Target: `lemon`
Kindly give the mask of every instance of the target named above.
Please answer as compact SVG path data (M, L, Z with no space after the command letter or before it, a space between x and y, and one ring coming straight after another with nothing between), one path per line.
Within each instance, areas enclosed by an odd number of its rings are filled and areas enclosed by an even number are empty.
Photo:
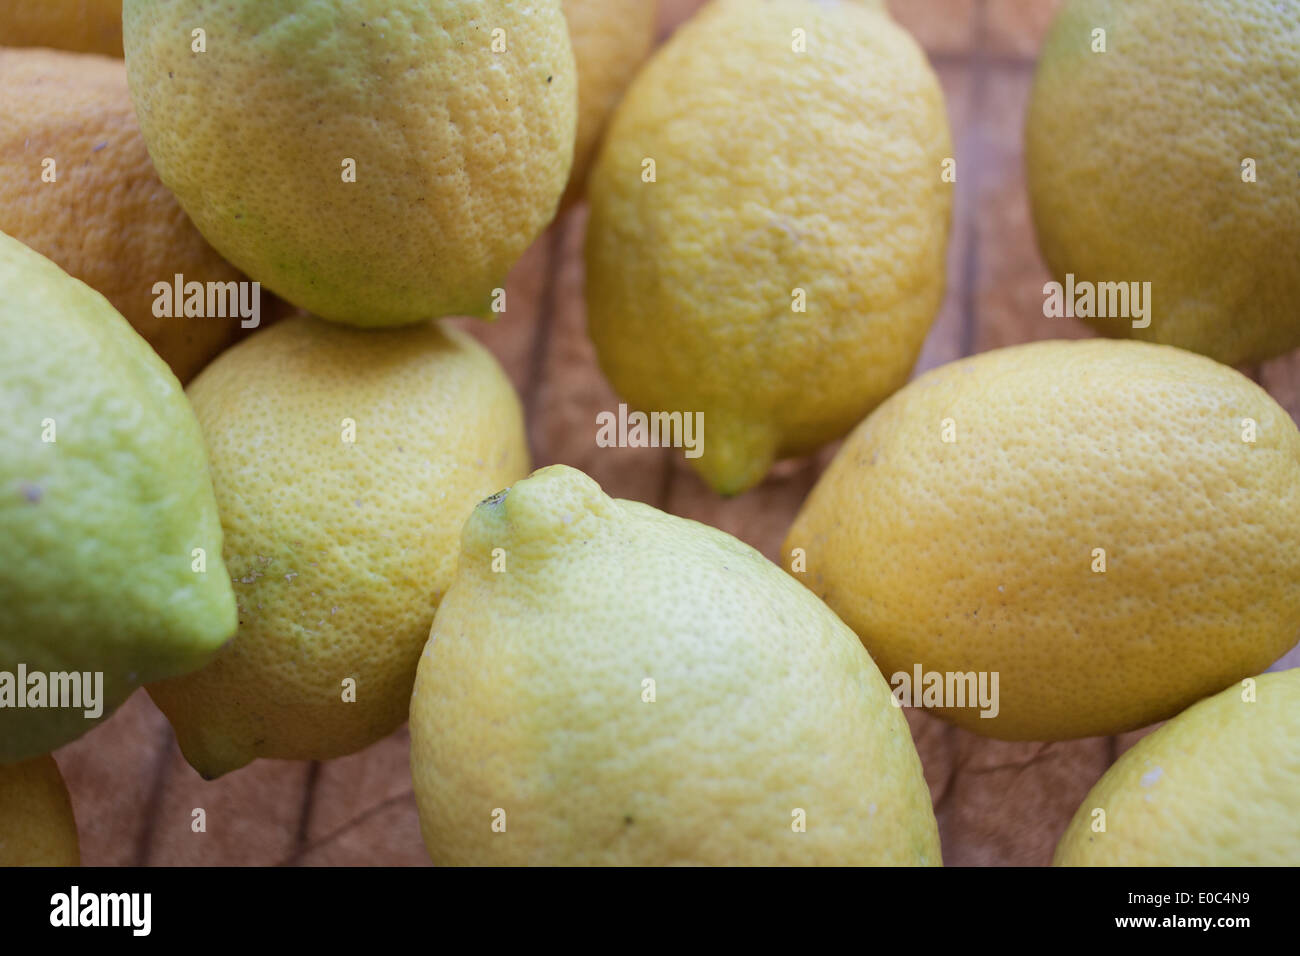
M171 721L186 759L204 776L214 778L260 757L324 760L354 752L387 735L405 720L415 668L436 608L454 572L459 530L477 501L529 470L519 400L493 357L464 333L427 322L399 330L361 331L297 315L257 334L220 356L188 390L209 447L213 478L226 536L226 556L240 608L238 636L209 666L184 678L153 685L149 693Z
M1055 865L1186 866L1300 866L1300 672L1300 668L1251 678L1191 707L1126 751L1090 792L1071 821L1055 852Z
M562 0L576 63L578 91L577 128L573 167L561 205L567 207L582 196L589 167L608 117L642 62L648 55L654 42L657 13L657 0Z
M188 381L216 354L234 341L240 326L240 317L156 316L154 284L182 275L185 282L233 282L243 278L208 245L156 175L139 131L127 87L125 67L120 59L57 51L0 49L0 98L7 106L0 114L0 228L50 259L104 295L171 367L182 383Z
M1147 317L1111 314L1085 319L1108 335L1135 337L1191 349L1230 364L1262 360L1300 345L1300 272L1295 267L1300 245L1300 5L1269 0L1069 0L1056 19L1039 59L1026 126L1027 179L1040 250L1059 281L1073 273L1077 282L1150 282L1151 311ZM1096 52L1097 31L1104 31L1105 52Z
M887 401L848 438L806 501L782 546L784 563L855 630L896 690L904 693L931 674L998 674L998 709L961 706L956 677L950 694L934 698L939 715L972 731L1012 740L1054 740L1122 732L1170 717L1196 700L1267 667L1295 643L1300 614L1300 434L1288 414L1259 387L1231 368L1182 350L1142 342L1045 342L984 353L924 374Z
M48 752L89 729L140 684L200 667L235 631L235 602L221 557L222 537L199 427L175 377L104 298L13 238L0 233L0 420L0 642L0 676L16 695L0 708L0 764ZM54 674L74 671L83 676L75 685L68 678L54 701ZM17 695L40 704L38 674L43 675L46 707L16 707ZM84 706L67 706L78 684L97 699ZM22 665L27 687L16 686Z
M827 608L754 550L720 531L630 501L609 499L584 473L553 465L481 503L464 526L459 568L439 610L419 665L410 711L412 773L424 840L435 862L449 864L939 864L936 820L909 729L879 673L854 636Z
M942 298L952 185L941 181L951 145L940 87L923 54L907 34L872 4L802 0L714 0L677 32L636 78L615 112L589 184L591 212L586 245L588 324L601 367L619 395L643 411L704 413L703 453L688 460L713 488L730 495L758 483L777 457L806 453L843 434L907 379Z
M578 94L577 132L573 167L561 205L568 206L580 198L600 134L612 109L653 45L657 14L657 0L562 0L575 60ZM0 12L0 46L45 46L122 56L121 0L91 0L89 11L84 0L47 0L39 4L20 4Z
M122 57L121 0L9 0L0 7L0 47L48 47Z
M0 766L0 867L21 866L78 866L80 862L78 835L69 794L54 759L47 754L14 764Z
M487 314L508 270L552 217L570 172L576 127L575 63L559 0L279 0L125 0L124 23L128 77L146 143L160 175L206 238L236 266L298 306L329 319L360 325L394 325L455 313ZM193 30L202 27L205 52L194 52Z

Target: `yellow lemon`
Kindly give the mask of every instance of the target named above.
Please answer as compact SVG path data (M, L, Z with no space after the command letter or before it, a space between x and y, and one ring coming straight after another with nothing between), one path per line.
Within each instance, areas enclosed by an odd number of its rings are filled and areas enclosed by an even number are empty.
M455 313L486 314L510 267L552 218L570 172L576 125L576 71L560 0L287 0L273 4L258 0L125 0L124 17L128 78L146 143L160 175L206 238L236 266L295 304L328 319L359 325L395 325Z
M222 537L201 432L176 378L103 297L22 244L0 232L0 449L0 759L0 764L43 754L83 733L143 683L182 673L204 664L235 631L235 603L221 555Z
M853 634L826 607L753 549L719 531L631 501L611 499L584 473L554 465L481 503L464 526L459 569L433 623L411 700L412 773L424 840L435 862L449 864L939 864L936 820L909 730L878 671Z
M1149 315L1132 316L1129 310L1081 302L1075 313L1108 335L1140 338L1191 349L1230 364L1262 360L1300 345L1300 269L1300 127L1295 106L1300 100L1300 5L1272 0L1069 0L1046 39L1035 78L1026 127L1027 179L1040 250L1059 281L1149 283Z
M577 201L584 191L587 172L609 115L653 45L657 16L657 0L562 0L575 58L578 88L578 116L573 168L561 205L566 207Z
M361 331L296 315L223 353L190 387L189 394L210 449L211 468L226 537L225 553L239 606L239 631L233 642L207 667L183 679L152 685L149 693L171 721L184 755L201 774L213 778L258 758L328 759L356 751L388 734L405 720L416 664L436 609L454 571L459 530L477 501L527 472L528 459L519 400L493 357L466 334L428 322L397 330Z
M98 53L121 58L123 54L121 16L122 0L7 0L0 8L0 47L48 47L79 52Z
M1168 718L1196 700L1267 667L1294 644L1300 621L1300 435L1290 417L1260 387L1232 369L1183 350L1143 342L1045 342L984 353L924 374L883 404L847 439L796 518L782 549L785 564L855 630L893 685L916 702L940 675L944 694L919 701L968 730L1010 740L1054 740L1122 732ZM972 707L968 679L950 675L997 676L997 706Z
M1087 795L1057 846L1055 865L1186 866L1300 866L1300 668L1246 680L1192 706L1125 752Z
M104 295L170 366L184 384L216 354L234 341L241 323L238 316L157 315L155 285L182 274L185 282L229 283L243 278L206 243L157 176L139 132L121 59L51 50L0 50L0 229L35 249Z
M702 412L707 429L701 455L689 460L709 484L722 493L738 493L760 481L777 457L806 453L848 431L874 406L906 381L942 298L952 185L943 181L945 160L952 153L942 94L924 54L904 31L872 4L802 0L714 0L675 34L636 78L613 117L589 184L591 215L586 242L588 325L603 370L619 394L642 412Z
M0 867L23 866L78 866L80 862L79 841L70 798L57 764L51 756L43 755L16 764L0 765Z

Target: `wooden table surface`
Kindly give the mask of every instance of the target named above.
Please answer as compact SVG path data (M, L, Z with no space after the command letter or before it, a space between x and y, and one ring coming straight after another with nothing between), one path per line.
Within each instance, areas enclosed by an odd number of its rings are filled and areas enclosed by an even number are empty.
M104 725L55 754L73 795L85 865L427 865L411 789L406 728L356 755L323 764L263 760L215 782L205 782L183 761L167 722L140 690ZM1035 248L1022 171L1022 123L1036 55L1057 0L892 0L893 15L924 45L944 87L959 166L946 300L922 354L917 373L960 356L1034 339L1087 337L1091 331L1075 321L1042 317L1042 284L1049 279ZM585 470L613 496L631 498L723 528L775 559L784 533L834 447L808 460L783 462L760 487L727 502L710 493L672 450L597 448L594 441L596 412L617 407L617 398L599 374L584 329L582 242L587 211L581 205L552 227L519 263L508 285L509 312L492 326L458 319L498 355L524 400L535 466L562 462ZM1063 743L1010 743L986 740L909 709L907 714L933 796L947 865L1043 865L1077 805L1110 763L1146 732ZM1246 370L1295 416L1300 412L1300 353ZM661 0L662 35L667 37L703 0ZM192 810L206 811L207 833L191 832ZM1278 666L1300 666L1298 648Z

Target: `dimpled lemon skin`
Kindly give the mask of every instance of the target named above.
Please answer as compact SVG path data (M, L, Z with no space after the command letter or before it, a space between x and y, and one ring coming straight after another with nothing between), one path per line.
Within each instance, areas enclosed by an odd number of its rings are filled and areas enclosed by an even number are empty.
M121 0L6 0L0 7L0 47L46 47L72 51L103 54L119 58L123 56Z
M21 866L78 866L80 862L78 835L69 795L57 765L51 756L43 755L16 764L0 765L0 867Z
M0 671L61 672L103 673L103 717L143 682L189 671L205 663L235 631L235 601L221 556L222 538L201 435L193 413L172 373L103 297L21 243L0 232L0 474ZM0 708L0 764L52 751L95 725L84 707ZM196 549L202 549L207 570L195 571Z
M1300 866L1300 668L1254 677L1253 702L1247 702L1244 682L1192 706L1124 753L1090 792L1071 821L1054 855L1055 866ZM1105 832L1093 832L1094 809L1105 810Z
M141 137L127 87L125 67L120 59L58 51L0 49L0 188L0 229L56 262L62 268L103 294L170 366L182 383L189 381L211 358L234 341L240 325L239 317L155 316L155 284L181 273L187 282L233 282L243 277L211 248L158 178ZM56 183L42 181L42 162L47 157L55 160Z
M806 453L843 434L907 379L942 298L952 185L942 182L942 161L952 153L942 93L924 55L907 34L872 4L777 0L715 0L678 31L639 74L615 112L589 184L591 215L586 242L588 326L602 369L621 398L642 411L702 412L707 426L702 456L689 461L715 490L731 495L757 484L777 457ZM807 31L807 53L792 51L795 29ZM643 182L646 159L655 160L655 182Z
M1150 281L1152 305L1149 327L1134 329L1131 318L1086 319L1106 335L1141 338L1190 349L1234 365L1273 357L1300 345L1300 269L1300 70L1300 4L1270 0L1070 0L1056 19L1039 60L1025 129L1027 180L1040 251L1058 280L1073 272L1077 281ZM1092 53L1092 30L1107 30L1107 53ZM1242 163L1254 159L1257 182L1243 182Z
M653 46L657 16L657 0L564 0L563 5L576 63L578 88L578 116L573 168L561 206L566 207L578 201L583 192L588 171L605 124L614 107Z
M188 389L210 450L212 474L226 535L226 557L239 605L239 633L221 655L200 672L148 688L172 724L185 757L203 776L216 777L260 757L325 760L357 751L390 733L405 720L416 665L440 599L452 577L461 526L478 501L529 471L519 400L492 355L466 335L431 322L393 330L357 330L299 315L259 333L220 356ZM344 701L346 679L355 681L355 702Z
M572 50L559 0L125 0L124 9L127 71L142 130L158 172L206 238L231 262L294 304L325 318L357 325L395 325L453 314L488 314L494 292L523 251L552 218L570 172L576 127L576 79ZM206 28L207 53L191 53L191 29ZM355 182L344 181L346 160L355 161Z
M1129 731L1169 717L1193 702L1269 665L1293 646L1300 623L1300 435L1290 417L1260 387L1227 366L1182 350L1144 343L1094 340L1038 343L986 353L932 370L889 399L848 438L798 514L783 546L783 562L857 632L887 678L899 672L999 672L1000 710L992 719L971 707L938 710L945 719L978 733L1010 740L1058 740ZM1255 442L1242 441L1244 419L1254 421Z
M937 825L910 732L884 681L853 634L820 602L752 549L721 531L629 501L609 499L589 477L564 466L553 465L480 504L465 525L459 569L435 620L411 700L412 771L424 842L439 864L655 865L676 864L940 864ZM497 808L505 812L506 832L492 831ZM806 815L806 832L795 832L796 809Z

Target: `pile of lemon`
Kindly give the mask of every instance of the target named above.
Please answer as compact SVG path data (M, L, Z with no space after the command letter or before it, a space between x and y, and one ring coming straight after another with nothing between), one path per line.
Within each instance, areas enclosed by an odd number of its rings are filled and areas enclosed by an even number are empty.
M652 0L192 0L59 3L0 11L0 837L0 863L75 863L73 810L50 753L96 721L16 682L18 672L102 680L101 718L145 685L196 771L211 779L261 758L328 760L368 747L410 719L412 771L424 840L435 862L459 864L940 864L942 851L929 793L901 706L912 674L916 701L957 726L1002 739L1051 741L1128 731L1171 720L1118 760L1085 801L1059 844L1058 863L1300 863L1300 671L1261 674L1294 644L1300 627L1300 433L1285 409L1232 365L1300 345L1299 9L1271 2L1067 2L1042 53L1026 130L1029 192L1044 258L1062 283L1150 282L1150 322L1093 317L1112 338L1003 348L909 378L942 299L953 195L961 179L940 87L921 50L876 1L711 0L649 60L657 19ZM585 197L588 329L604 374L632 409L703 416L703 450L690 463L717 493L736 495L762 482L774 463L848 436L787 533L782 569L726 533L606 494L585 474L560 464L532 473L521 402L492 354L440 319L465 314L509 323L504 276L558 213Z

